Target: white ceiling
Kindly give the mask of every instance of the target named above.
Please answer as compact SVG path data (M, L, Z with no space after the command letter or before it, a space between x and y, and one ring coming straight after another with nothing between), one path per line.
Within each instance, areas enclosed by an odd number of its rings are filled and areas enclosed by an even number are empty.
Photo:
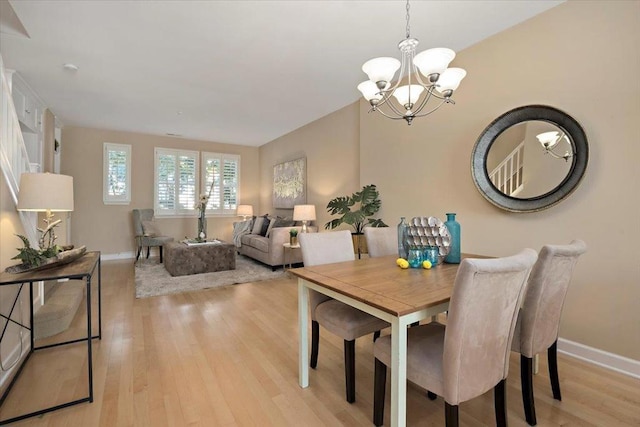
M64 125L70 125L162 135L173 133L187 138L245 145L259 146L351 103L360 98L356 86L366 78L360 67L368 59L379 56L400 56L396 45L405 35L405 3L401 1L193 1L10 0L11 5L31 38L21 36L4 25L0 38L0 49L6 68L14 69L27 81ZM561 1L412 1L411 6L411 35L421 41L418 51L432 47L448 47L458 51L559 4ZM65 62L79 66L77 73L62 69ZM454 60L454 65L464 68L464 62Z

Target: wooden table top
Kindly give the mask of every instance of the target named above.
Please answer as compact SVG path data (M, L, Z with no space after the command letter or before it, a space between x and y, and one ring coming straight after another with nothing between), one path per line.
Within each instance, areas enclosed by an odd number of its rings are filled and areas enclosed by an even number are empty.
M387 257L369 258L345 262L292 269L288 272L298 277L360 301L396 316L401 316L444 303L450 299L459 264L440 264L430 269L415 268L401 269L396 264L396 255ZM463 254L463 258L487 258L479 255Z
M81 279L92 275L94 269L100 258L100 251L94 251L92 252L87 252L81 257L69 263L40 270L26 272L15 274L4 272L0 272L0 285L8 285L29 282L55 280L63 278L76 279Z

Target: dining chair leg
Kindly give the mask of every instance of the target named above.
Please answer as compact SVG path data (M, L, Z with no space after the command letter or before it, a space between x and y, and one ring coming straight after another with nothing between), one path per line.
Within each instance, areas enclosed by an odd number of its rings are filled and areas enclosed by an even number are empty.
M548 359L548 364L549 372L553 395L554 399L561 401L561 394L558 374L557 357L557 340L549 347L547 351Z
M437 399L437 395L434 393L430 391L427 391L427 395L430 401L431 399L432 401Z
M527 423L532 426L536 425L536 420L534 399L533 386L533 358L529 358L523 355L520 356L521 365L521 382L523 406Z
M139 258L142 250L142 246L138 246L137 254L136 256L136 260L137 262Z
M150 255L150 246L147 246L147 250L146 257L148 259Z
M344 340L344 356L345 370L346 392L346 398L347 402L351 403L355 402L355 340Z
M319 348L319 323L313 319L312 324L312 331L311 348L311 352L310 367L314 369L317 367L318 356Z
M494 388L494 401L496 421L496 425L499 427L507 427L507 417L506 394L506 380L502 379Z
M383 424L384 416L385 392L386 384L386 376L387 368L385 364L375 358L374 377L374 397L373 420L375 426L380 426Z
M160 263L163 263L163 246L159 246L159 251Z
M458 409L458 405L451 405L445 401L445 423L446 427L457 427L459 424Z
M373 335L373 342L374 342L380 337L381 333L381 331L379 330L377 331L375 331Z

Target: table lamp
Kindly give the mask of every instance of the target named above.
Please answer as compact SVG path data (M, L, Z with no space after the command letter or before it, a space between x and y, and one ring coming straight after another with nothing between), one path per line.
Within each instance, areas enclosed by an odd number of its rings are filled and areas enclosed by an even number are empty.
M237 210L237 215L243 217L243 221L246 221L247 216L253 216L253 209L252 205L238 205Z
M312 221L316 219L315 205L295 205L294 210L293 217L294 221L302 221L302 226L301 233L308 233L307 224L308 221Z
M46 212L44 221L48 227L44 229L37 228L42 234L39 243L41 249L47 249L55 245L55 241L57 237L54 232L54 228L62 221L60 219L53 221L54 214L51 212L67 212L74 211L73 177L64 175L47 173L23 173L20 178L20 183L17 209L21 211Z

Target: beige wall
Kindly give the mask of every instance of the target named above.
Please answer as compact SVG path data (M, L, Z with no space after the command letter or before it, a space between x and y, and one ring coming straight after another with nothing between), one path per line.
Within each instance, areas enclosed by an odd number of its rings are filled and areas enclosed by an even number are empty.
M455 97L458 104L446 107L429 117L415 120L411 127L366 113L367 105L361 103L360 182L377 182L381 191L384 218L396 223L399 216L432 215L443 217L446 212L457 212L462 229L462 251L499 255L511 254L526 246L539 250L544 243L567 243L575 237L587 241L589 251L578 264L565 306L560 334L564 338L638 360L640 355L640 199L634 185L639 182L640 130L640 2L577 1L566 3L461 52L453 64L467 69L468 74ZM548 104L571 114L584 128L590 144L590 160L583 182L570 197L555 207L541 212L518 214L499 210L484 199L474 186L470 172L470 153L479 134L492 120L510 109L529 104Z
M259 198L258 148L123 132L73 127L68 126L63 129L62 137L63 143L62 152L61 173L74 176L75 209L71 216L71 244L86 245L89 250L98 250L110 255L124 255L135 250L131 209L153 207L154 159L154 148L158 147L237 154L241 155L240 202L257 205ZM128 205L104 205L102 198L103 160L102 151L104 142L132 145L132 202ZM195 215L190 218L164 218L158 220L162 232L177 239L196 236L197 224ZM232 234L232 222L238 220L236 216L208 217L208 235L230 241Z
M329 218L323 208L332 197L349 193L370 182L379 185L382 202L381 218L393 226L404 216L432 215L444 218L446 212L457 212L462 228L462 251L502 256L530 247L538 250L546 243L564 244L577 237L586 241L590 251L579 261L567 299L560 334L564 338L640 361L640 228L640 200L631 185L640 179L636 164L640 154L640 51L640 2L569 2L460 52L453 65L464 67L469 73L456 96L457 106L447 106L430 117L415 120L412 126L368 113L368 103L359 101L359 118L353 116L353 106L349 106L260 147L262 213L271 212L271 169L275 163L305 155L308 161L309 202L317 205L321 227ZM470 173L471 151L479 134L492 120L510 109L530 104L548 104L571 114L584 128L590 143L590 162L583 182L567 200L543 212L518 214L500 210L485 200L474 186Z
M283 216L292 216L292 210L276 210L272 208L273 174L273 166L281 162L303 157L307 158L307 204L315 204L317 220L313 224L322 229L331 218L326 211L327 202L334 197L346 195L359 190L359 151L358 104L354 103L294 131L260 147L260 175L261 185L259 214L267 213Z

